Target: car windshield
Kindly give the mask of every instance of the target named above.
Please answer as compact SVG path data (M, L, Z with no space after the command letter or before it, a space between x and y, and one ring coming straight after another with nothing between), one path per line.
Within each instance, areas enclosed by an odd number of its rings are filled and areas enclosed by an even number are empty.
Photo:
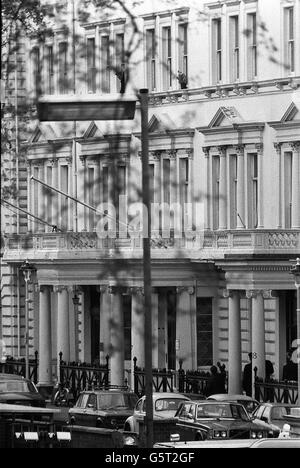
M243 400L238 402L243 405L248 413L253 413L256 408L257 408L258 404L257 402L253 401L245 401Z
M185 399L177 398L162 398L155 401L155 411L159 412L164 411L172 411L176 412L180 405L183 401L187 401Z
M282 407L278 406L277 408L276 406L272 408L271 413L271 419L274 420L282 420L286 418L286 416L291 414L291 411L292 407Z
M14 380L10 381L0 382L0 393L29 393L27 392L33 393L37 393L37 392L33 384L30 382L19 380Z
M133 409L137 401L137 396L133 394L111 393L105 393L98 396L98 409L113 409L120 408L129 409Z
M197 419L223 419L221 418L228 419L241 419L244 421L249 421L249 417L243 407L238 405L228 404L215 403L213 404L208 404L198 405L197 410Z

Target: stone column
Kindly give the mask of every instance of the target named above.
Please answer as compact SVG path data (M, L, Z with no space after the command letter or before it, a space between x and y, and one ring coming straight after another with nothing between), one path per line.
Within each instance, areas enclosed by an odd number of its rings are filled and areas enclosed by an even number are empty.
M158 312L158 368L162 369L167 367L167 356L168 350L167 346L168 340L168 325L167 302L167 296L165 292L164 292L159 295Z
M69 321L69 301L68 286L57 286L53 288L57 295L57 357L59 360L59 353L62 352L63 353L62 360L68 362L70 359L70 344Z
M242 389L241 380L242 372L241 327L240 297L239 291L232 291L224 290L224 297L228 298L229 325L228 326L228 373L229 377L228 382L228 394L240 394Z
M205 161L206 186L205 191L206 189L206 193L203 199L203 200L205 204L205 230L210 230L211 226L211 210L210 208L212 195L211 191L210 176L210 158L209 160L210 152L210 147L203 147L202 149L204 153Z
M143 368L145 367L145 360L144 337L145 320L144 309L144 303L143 288L135 287L129 289L132 296L132 315L131 320L132 324L131 331L131 342L132 346L131 359L133 366L133 358L136 357L137 359L137 366Z
M236 218L237 216L236 223L237 229L244 229L246 221L245 218L245 195L244 172L244 146L242 145L236 148L237 158L237 208L236 206L237 211Z
M154 368L158 368L158 294L157 289L153 288L151 297L152 315L152 367Z
M292 165L292 226L290 226L294 229L300 229L300 142L297 142L292 145L293 154Z
M280 229L282 228L282 156L281 149L282 145L280 144L274 143L274 147L276 151L277 162L276 160L277 176L277 188L278 186L277 195L277 205L278 209L277 218L277 228Z
M51 329L51 292L49 286L41 286L39 293L39 364L38 387L52 387L52 352Z
M190 295L194 294L194 287L178 287L177 290L176 324L176 364L179 369L179 361L183 360L183 367L185 370L192 369L193 365L193 351L192 347L193 337L193 324L191 310L191 304Z
M110 287L109 292L111 295L111 310L110 333L111 340L110 355L110 363L111 385L115 385L120 386L124 385L124 323L122 301L122 295L120 289L114 287Z
M256 146L258 162L258 203L257 207L258 211L257 217L258 215L258 229L263 229L264 227L264 195L263 174L263 148L264 150L263 144L258 144Z
M42 219L46 219L45 212L45 201L44 188L42 184L35 182L37 185L37 196L38 210L38 214L37 216ZM44 164L42 161L38 163L38 178L42 181L44 181ZM38 223L38 231L41 232L45 232L45 225L41 223Z
M100 342L100 353L99 357L101 366L106 364L106 357L110 352L110 331L111 309L111 295L108 290L108 286L100 286L100 337L99 336Z
M257 367L257 377L260 378L265 379L265 325L264 302L263 291L255 291L247 291L246 294L247 298L252 299L252 354L253 358L252 362L253 368Z
M85 202L85 185L86 179L86 159L84 155L79 158L77 172L78 173L77 178L77 193L79 201ZM86 210L83 205L79 204L77 205L78 227L78 231L87 231L86 222Z
M227 147L219 147L220 164L220 168L219 191L219 230L227 230L227 188L226 165L226 157Z

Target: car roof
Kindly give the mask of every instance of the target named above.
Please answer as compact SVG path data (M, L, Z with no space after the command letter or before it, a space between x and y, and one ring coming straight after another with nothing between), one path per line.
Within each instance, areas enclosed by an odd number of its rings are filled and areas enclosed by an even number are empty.
M13 374L0 373L0 380L25 380L25 378L24 377L19 375Z
M207 400L222 401L238 401L236 400L243 401L258 401L253 398L246 395L240 394L216 394L208 397Z

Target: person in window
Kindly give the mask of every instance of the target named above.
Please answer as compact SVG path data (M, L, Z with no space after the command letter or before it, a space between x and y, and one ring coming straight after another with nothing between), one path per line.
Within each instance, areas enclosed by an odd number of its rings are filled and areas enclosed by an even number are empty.
M185 74L183 72L179 71L178 70L177 79L179 82L182 90L183 89L187 89L187 78Z

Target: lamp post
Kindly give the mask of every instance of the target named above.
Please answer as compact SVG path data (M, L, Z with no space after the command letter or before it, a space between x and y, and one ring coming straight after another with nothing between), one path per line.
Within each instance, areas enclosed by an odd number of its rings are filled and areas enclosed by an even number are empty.
M295 285L297 292L297 351L296 351L298 370L298 404L300 404L300 258L297 258L296 262L298 262L291 269L291 274L293 274L295 281Z
M26 260L20 267L20 271L22 271L24 275L25 283L25 377L29 380L29 283L31 279L32 274L36 271L35 267Z
M147 234L143 241L143 256L144 290L145 298L144 302L145 324L145 392L147 401L146 410L146 432L147 448L153 448L153 411L152 368L152 321L151 298L151 211L150 207L151 203L149 177L149 160L148 152L149 148L148 133L148 119L149 93L148 89L141 89L139 95L141 118L142 167L143 202L147 212ZM137 97L123 94L121 95L96 96L84 95L80 96L76 95L68 96L64 95L60 96L45 96L39 99L38 106L38 116L40 121L63 121L78 120L82 121L99 120L130 120L134 119L136 107Z

